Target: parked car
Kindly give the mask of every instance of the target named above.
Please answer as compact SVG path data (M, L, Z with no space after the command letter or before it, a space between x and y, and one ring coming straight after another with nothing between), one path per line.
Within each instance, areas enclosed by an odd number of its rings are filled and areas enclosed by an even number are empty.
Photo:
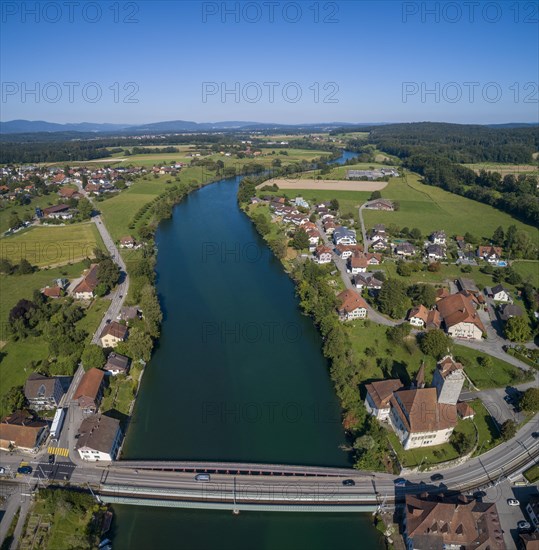
M31 474L33 470L32 467L28 466L22 466L17 469L17 473L26 475Z
M439 481L444 479L444 476L441 474L434 474L430 477L431 481Z
M51 464L51 465L55 463L55 455L53 454L49 454L48 459L48 463Z
M2 475L6 473L6 469L4 467L0 467L0 475Z
M520 502L516 499L508 499L507 502L508 505L511 506L519 506L520 504Z
M342 484L345 486L355 486L355 481L352 479L346 479L342 481Z
M407 482L404 478L398 478L396 479L395 479L394 483L396 487L405 487Z
M517 526L519 530L530 530L531 528L531 526L529 522L525 521L522 520L517 523Z

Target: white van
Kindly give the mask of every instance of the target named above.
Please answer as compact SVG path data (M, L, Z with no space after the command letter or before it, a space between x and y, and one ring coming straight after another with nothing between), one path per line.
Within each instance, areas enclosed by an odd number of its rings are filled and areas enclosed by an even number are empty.
M205 482L209 482L211 478L210 479L210 474L198 474L195 476L195 480L198 481Z

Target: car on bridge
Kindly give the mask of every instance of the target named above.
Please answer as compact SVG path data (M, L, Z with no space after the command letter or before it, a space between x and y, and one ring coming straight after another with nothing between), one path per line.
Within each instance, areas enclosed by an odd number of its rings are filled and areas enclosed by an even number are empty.
M355 481L352 479L346 479L342 481L342 485L345 486L355 486Z
M211 479L210 474L198 474L195 476L195 480L198 481L205 482L209 482Z
M443 475L438 473L439 474L434 474L430 477L431 481L439 481L444 479L444 477Z
M406 487L407 482L408 481L403 478L398 478L394 480L394 485L397 487Z
M526 531L531 529L531 526L529 522L522 520L517 523L517 526L520 531Z
M509 498L511 499L507 499L507 504L510 506L519 506L520 504L520 502L516 499Z

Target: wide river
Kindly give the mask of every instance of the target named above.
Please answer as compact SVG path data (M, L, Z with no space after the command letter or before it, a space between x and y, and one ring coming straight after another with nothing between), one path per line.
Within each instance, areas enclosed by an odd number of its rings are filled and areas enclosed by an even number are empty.
M157 287L164 314L160 341L145 374L123 451L124 459L180 459L350 466L350 456L340 448L345 442L338 404L321 350L321 340L310 319L301 314L292 282L237 205L236 196L239 178L218 181L193 193L175 207L172 218L161 223L157 232ZM181 548L187 550L319 549L360 547L366 549L379 549L381 540L367 515L248 513L233 516L231 512L145 508L115 505L114 550ZM345 153L340 162L352 155Z

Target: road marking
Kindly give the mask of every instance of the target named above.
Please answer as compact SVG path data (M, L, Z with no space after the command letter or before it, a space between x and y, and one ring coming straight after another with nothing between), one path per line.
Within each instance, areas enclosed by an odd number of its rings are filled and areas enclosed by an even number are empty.
M67 448L53 447L49 446L48 449L49 454L53 454L61 456L68 457L69 455L69 449Z

